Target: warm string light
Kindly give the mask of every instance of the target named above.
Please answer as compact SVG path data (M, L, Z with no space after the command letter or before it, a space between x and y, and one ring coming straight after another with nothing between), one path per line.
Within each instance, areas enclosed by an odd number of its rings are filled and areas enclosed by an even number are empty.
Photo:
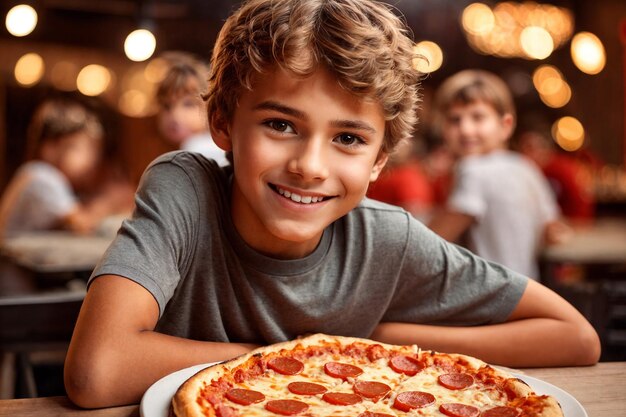
M128 35L124 43L124 50L126 55L130 60L138 62L144 61L150 58L154 53L156 46L156 39L150 31L146 29L137 29Z
M572 13L567 9L551 5L528 2L521 3L509 2L502 2L495 5L493 9L482 3L472 3L464 9L461 19L461 23L469 43L471 47L481 54L492 55L502 57L519 57L527 59L544 59L570 39L573 33L574 21Z
M422 41L414 44L414 53L416 57L413 60L413 65L415 69L424 74L431 73L439 69L443 63L443 53L439 45L431 41Z
M31 33L35 28L37 24L38 18L37 12L31 6L24 4L20 4L10 9L6 16L5 24L8 32L17 37L22 37Z

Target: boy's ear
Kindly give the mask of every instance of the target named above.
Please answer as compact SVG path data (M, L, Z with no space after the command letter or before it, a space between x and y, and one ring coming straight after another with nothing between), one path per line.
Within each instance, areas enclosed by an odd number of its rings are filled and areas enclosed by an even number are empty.
M222 116L220 112L216 112L209 117L209 127L211 135L214 141L222 150L227 151L232 151L232 144L230 138L229 127L226 118Z
M504 141L508 140L512 135L515 127L515 119L513 115L509 113L507 113L502 116L502 126L504 127L505 131L505 136Z
M380 173L385 166L388 160L388 153L381 151L378 156L376 161L372 169L370 176L370 182L372 182L376 181Z

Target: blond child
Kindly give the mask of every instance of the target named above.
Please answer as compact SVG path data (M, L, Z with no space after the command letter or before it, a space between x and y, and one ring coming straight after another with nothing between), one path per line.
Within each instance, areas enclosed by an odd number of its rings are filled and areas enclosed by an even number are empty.
M475 253L489 260L497 262L534 279L539 279L537 259L547 231L555 239L559 229L566 229L559 221L560 212L549 185L541 173L534 165L518 154L507 149L508 142L515 128L516 114L512 96L505 82L494 74L483 70L464 70L444 81L436 93L434 101L436 123L448 148L457 157L454 184L445 207L436 214L429 224L430 228L448 240L456 241L468 231L467 247Z
M207 158L215 160L221 167L229 164L224 151L215 144L208 129L205 104L202 99L202 95L206 92L208 68L205 64L189 54L181 52L169 52L162 57L167 64L167 70L157 89L156 97L159 109L157 117L159 131L167 141L180 149L199 153Z
M85 188L96 174L103 152L103 129L97 117L77 101L66 99L49 99L42 103L36 110L29 126L27 143L30 160L19 168L4 192L0 204L0 232L3 238L22 233L59 229L64 229L84 233L93 231L99 224L102 219L121 208L124 197L110 194L104 194L92 199L88 204L82 202L77 195L77 190Z
M243 4L224 24L214 48L208 92L208 110L212 135L222 149L232 151L234 166L222 168L193 154L178 151L161 157L147 169L137 195L138 207L94 272L66 360L65 377L68 396L80 406L93 407L136 402L153 382L173 371L196 364L231 358L258 346L314 332L379 338L383 341L416 343L425 348L470 353L490 361L515 366L595 363L600 347L593 328L574 308L546 288L514 272L489 263L439 238L404 210L363 198L370 182L376 179L397 142L410 136L414 122L419 74L412 67L413 44L403 23L385 4L369 0L252 0Z

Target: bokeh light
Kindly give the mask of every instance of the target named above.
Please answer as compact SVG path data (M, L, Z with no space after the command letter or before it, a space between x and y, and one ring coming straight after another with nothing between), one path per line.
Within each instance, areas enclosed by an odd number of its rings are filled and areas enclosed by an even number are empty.
M535 70L533 74L533 83L543 103L552 108L559 108L564 106L570 101L572 93L571 88L560 71L556 67L549 65L542 65Z
M111 82L112 76L110 71L106 67L95 64L90 64L81 69L76 80L78 90L83 94L87 96L98 96L107 90Z
M523 29L520 34L520 45L529 58L542 60L551 55L554 49L554 42L549 32L542 27L536 26L530 26Z
M578 149L583 145L585 136L585 131L580 121L573 117L569 116L565 116L557 120L552 127L552 135L557 144L563 149L567 151L574 151Z
M156 47L156 40L153 34L148 29L139 29L130 33L127 37L124 43L124 50L126 55L130 60L138 62L146 60L152 56Z
M602 71L606 63L606 54L603 44L597 36L589 32L580 32L573 37L570 50L573 62L582 72L593 75L597 74Z
M466 31L475 35L479 35L486 34L492 31L495 25L495 19L494 14L488 6L482 3L473 3L466 7L462 13L461 22L463 27Z
M42 57L35 53L29 53L22 56L16 63L14 71L14 75L16 80L20 85L29 87L38 83L43 76L45 69L44 61Z
M574 20L573 13L567 8L530 1L520 2L502 1L496 3L491 9L487 4L479 3L472 3L464 9L461 19L461 24L469 44L477 53L507 58L517 57L527 59L545 59L555 50L563 45L571 38L574 27Z
M414 46L414 52L417 56L413 61L414 68L422 73L431 73L437 70L442 66L443 60L443 53L440 47L436 43L429 41L421 41Z
M22 37L31 33L35 28L37 24L38 18L37 12L31 6L24 4L20 4L10 9L6 16L5 24L8 32L17 37Z

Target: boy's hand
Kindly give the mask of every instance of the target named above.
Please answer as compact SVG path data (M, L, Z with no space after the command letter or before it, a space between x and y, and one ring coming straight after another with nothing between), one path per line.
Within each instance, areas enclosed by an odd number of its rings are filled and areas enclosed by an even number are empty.
M560 244L564 243L568 241L573 237L574 231L569 225L562 221L557 220L548 223L545 227L544 232L544 242L548 245Z

